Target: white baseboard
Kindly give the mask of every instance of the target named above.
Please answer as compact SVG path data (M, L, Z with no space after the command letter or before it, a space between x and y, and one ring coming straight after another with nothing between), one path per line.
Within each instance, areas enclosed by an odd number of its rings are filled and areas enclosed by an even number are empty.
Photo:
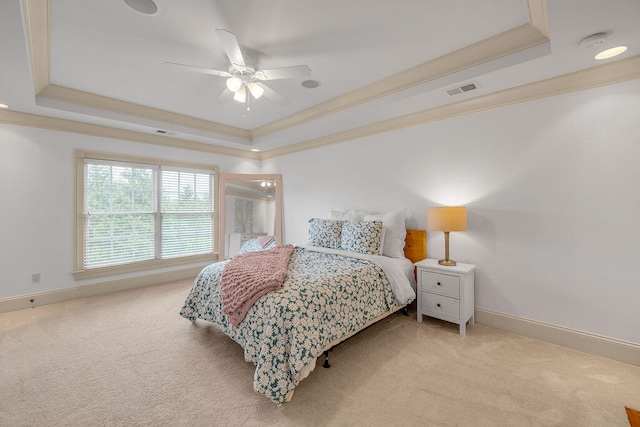
M533 338L585 352L606 357L634 365L640 366L640 345L634 343L602 336L572 329L527 319L482 309L475 308L475 321L480 324Z
M0 299L0 313L19 310L49 304L57 303L73 299L98 295L152 285L187 279L194 279L203 268L200 266L160 273L133 277L129 278L109 281L95 284L78 286L57 290Z
M606 357L623 362L640 366L640 345L629 342L545 323L479 308L475 308L474 320L477 323L547 342ZM190 268L93 284L8 298L0 299L0 313L30 308L47 304L57 303L73 299L92 296L168 282L195 278L203 267L192 267Z

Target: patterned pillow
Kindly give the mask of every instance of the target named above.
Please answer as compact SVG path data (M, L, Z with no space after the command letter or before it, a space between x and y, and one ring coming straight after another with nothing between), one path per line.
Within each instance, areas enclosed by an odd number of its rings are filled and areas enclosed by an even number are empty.
M380 255L382 252L382 246L383 228L382 221L345 221L342 227L341 249L348 251L364 254L373 255Z
M309 220L310 226L309 225L308 242L309 245L334 249L340 249L341 243L342 226L344 221L338 220L331 220L315 218Z

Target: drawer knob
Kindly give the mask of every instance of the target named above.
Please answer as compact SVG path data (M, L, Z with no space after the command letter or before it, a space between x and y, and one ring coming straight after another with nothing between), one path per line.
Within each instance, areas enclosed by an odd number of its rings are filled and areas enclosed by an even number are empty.
M441 286L441 282L437 282L437 285L440 286Z
M439 303L437 303L437 307L441 307L441 304Z

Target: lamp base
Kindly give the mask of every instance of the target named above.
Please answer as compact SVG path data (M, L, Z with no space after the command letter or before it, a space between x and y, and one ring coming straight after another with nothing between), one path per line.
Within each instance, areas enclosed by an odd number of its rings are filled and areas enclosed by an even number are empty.
M455 261L448 259L442 259L438 261L439 264L445 266L455 266L457 265L456 261Z

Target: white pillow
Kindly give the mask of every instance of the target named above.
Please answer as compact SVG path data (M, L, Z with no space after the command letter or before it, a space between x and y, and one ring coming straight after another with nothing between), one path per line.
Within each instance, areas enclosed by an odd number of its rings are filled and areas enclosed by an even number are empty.
M403 250L405 245L406 232L405 217L405 213L402 211L395 211L393 212L378 214L365 214L363 220L368 221L381 220L383 224L384 234L383 250L382 255L395 258L404 258L404 254Z
M351 210L347 211L343 210L335 210L331 209L329 212L329 219L336 220L355 221L359 221L363 220L363 214L361 211Z

